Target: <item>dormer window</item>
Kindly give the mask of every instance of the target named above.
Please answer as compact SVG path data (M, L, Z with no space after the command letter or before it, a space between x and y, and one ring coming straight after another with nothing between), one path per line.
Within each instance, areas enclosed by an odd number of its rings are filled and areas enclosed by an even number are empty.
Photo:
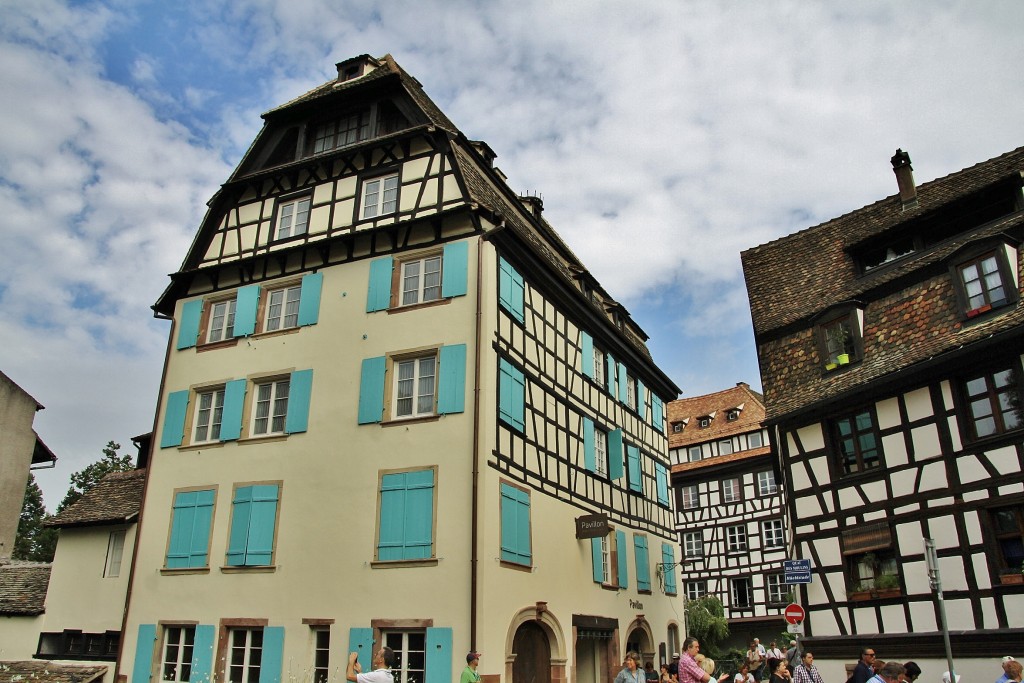
M990 242L958 253L959 259L951 263L952 275L962 313L969 319L1015 303L1018 297L1017 256L1017 249L1007 243L999 243L994 246Z
M707 428L710 426L712 419L710 416L706 416L699 418L699 425L701 429Z
M817 339L820 355L827 371L834 370L848 364L861 360L863 354L862 333L862 310L855 306L846 306L828 314L817 323Z
M313 149L314 154L353 145L369 137L369 110L362 110L357 112L350 113L337 119L322 123L317 126L314 140Z
M731 409L726 412L727 421L734 421L738 419L740 412L738 409Z
M672 422L672 429L673 433L682 433L684 428L684 422Z

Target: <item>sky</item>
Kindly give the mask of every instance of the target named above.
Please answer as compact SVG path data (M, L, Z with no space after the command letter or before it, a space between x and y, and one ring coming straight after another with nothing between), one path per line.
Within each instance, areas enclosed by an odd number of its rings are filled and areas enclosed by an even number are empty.
M0 1L0 369L46 407L35 417L35 430L59 458L56 468L34 472L51 512L66 492L71 474L97 459L110 439L132 453L131 437L151 431L169 327L150 310L184 257L211 196L229 175L262 125L260 114L336 76L335 63L360 54L392 54L468 137L488 142L513 190L543 196L546 217L612 296L623 303L647 334L654 359L688 397L718 391L742 381L761 388L739 252L897 193L889 159L899 147L910 153L918 184L1024 146L1023 3L1014 0L813 2L534 0L417 0L370 3L345 0L31 0Z

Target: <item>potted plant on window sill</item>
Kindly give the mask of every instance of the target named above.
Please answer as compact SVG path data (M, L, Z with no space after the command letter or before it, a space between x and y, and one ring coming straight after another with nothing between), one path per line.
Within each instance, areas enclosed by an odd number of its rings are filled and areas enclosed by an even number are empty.
M898 576L891 574L883 574L875 580L874 590L872 592L873 597L882 598L899 597L901 593Z
M836 361L837 365L844 365L849 364L850 360L850 355L845 353L843 354L838 354L836 357Z
M1024 584L1024 568L1020 571L1014 570L1009 570L1005 571L1000 574L1000 583L1003 585L1015 585Z

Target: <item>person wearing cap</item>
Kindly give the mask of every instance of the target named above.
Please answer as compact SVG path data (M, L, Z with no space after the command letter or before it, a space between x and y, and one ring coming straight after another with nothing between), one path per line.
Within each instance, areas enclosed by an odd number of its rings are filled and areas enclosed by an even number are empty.
M480 653L471 650L466 656L467 665L461 675L460 683L480 683L480 674L476 672L479 664Z
M680 657L680 654L676 652L672 656L672 662L668 666L668 671L673 681L678 681L678 673Z
M394 679L391 670L395 662L395 653L390 647L382 647L375 652L371 665L373 670L367 673L362 673L361 666L358 661L358 652L350 652L347 670L347 680L356 683L393 683Z

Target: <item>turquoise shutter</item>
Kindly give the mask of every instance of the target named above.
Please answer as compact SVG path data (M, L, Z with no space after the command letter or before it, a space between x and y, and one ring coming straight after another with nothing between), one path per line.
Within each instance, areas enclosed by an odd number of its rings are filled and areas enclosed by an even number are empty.
M643 493L642 474L639 448L633 444L626 446L628 466L628 483L629 489L641 493Z
M652 393L652 423L655 429L660 432L664 432L663 417L663 409L662 400L656 395Z
M358 412L358 424L379 423L383 417L385 385L386 357L381 356L364 359L361 367L360 390Z
M499 363L499 413L502 420L520 431L525 433L525 381L523 372L502 357Z
M263 630L262 658L260 664L259 683L280 683L281 679L283 662L284 628L267 626Z
M449 683L453 680L452 673L452 657L453 653L452 636L452 629L448 627L433 627L426 629L426 662L424 683Z
M618 397L620 402L627 405L628 399L628 395L627 372L626 367L624 363L618 362Z
M623 458L623 436L621 428L608 432L608 471L610 479L615 480L621 479L624 473Z
M593 580L598 583L603 583L605 578L603 568L601 546L601 538L592 538L591 541L592 549Z
M465 380L466 370L466 344L442 346L439 352L438 407L438 414L464 413Z
M298 326L307 326L317 324L321 299L323 277L322 273L311 273L302 278L300 294L300 302L297 322Z
M245 566L269 566L272 562L274 538L278 500L278 485L258 485L252 486L249 526L245 555Z
M501 487L501 560L529 566L532 558L530 532L530 497L528 493L517 488L503 483Z
M189 397L189 389L170 393L166 399L164 423L161 440L161 448L180 446L184 435L184 427Z
M354 652L358 653L358 661L363 672L370 672L373 658L373 630L370 628L350 628L349 633L349 644L347 652Z
M637 401L637 410L642 420L646 420L646 407L645 386L641 380L637 377L636 381Z
M313 372L311 369L292 372L290 376L288 402L285 425L285 433L302 433L307 430Z
M442 298L450 298L466 295L468 278L468 245L466 241L449 243L444 246L442 262Z
M628 569L626 537L624 532L620 530L616 530L617 563L618 577L618 587L623 588L628 588Z
M237 488L231 505L233 505L231 526L229 534L229 545L227 553L227 566L244 566L246 559L246 549L250 524L252 504L252 491L254 487L250 486Z
M593 341L592 336L586 332L581 330L581 370L585 377L593 379L595 371L594 364Z
M398 560L425 559L432 557L433 505L434 470L420 470L384 475L381 482L381 502L378 547L378 560Z
M132 678L132 683L148 683L151 677L151 669L157 637L155 624L139 624Z
M523 277L503 258L499 258L499 303L516 319L520 322L524 322L525 296L525 287Z
M172 531L165 563L166 568L184 568L205 567L208 563L207 553L214 500L214 490L180 492L175 495L172 513Z
M669 505L668 482L668 476L667 469L661 462L656 462L655 467L657 494L658 502L663 505Z
M216 633L216 627L212 625L197 625L195 632L191 665L190 683L211 683L212 679L215 637Z
M676 594L676 586L674 549L672 545L668 543L662 543L662 565L664 574L665 590L666 594Z
M583 416L583 423L584 447L584 459L586 469L591 472L595 472L597 468L595 442L595 426L593 421L589 417Z
M189 301L184 303L182 309L181 323L179 329L176 347L179 350L192 347L197 344L199 330L199 326L203 309L203 299Z
M615 396L615 390L616 386L615 375L616 363L611 354L606 354L606 390L613 396Z
M641 591L651 591L647 537L639 534L633 534L635 562L637 577L637 588Z
M255 333L260 290L259 285L249 285L239 289L237 293L236 310L233 331L233 337L249 336Z
M393 258L388 256L370 262L369 282L366 311L371 312L386 310L390 307Z
M225 386L225 393L220 436L221 441L239 440L241 433L243 409L248 380L240 379L227 382Z

